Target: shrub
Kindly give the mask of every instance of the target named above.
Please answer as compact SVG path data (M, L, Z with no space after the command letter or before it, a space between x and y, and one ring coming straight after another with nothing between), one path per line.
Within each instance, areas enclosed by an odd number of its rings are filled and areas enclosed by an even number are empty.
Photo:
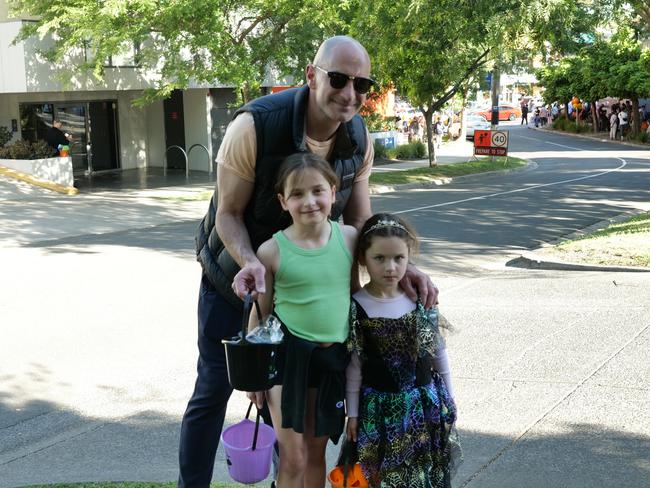
M33 159L38 159L47 158L55 156L58 152L53 148L49 144L43 140L39 140L33 143L32 142L32 147Z
M388 150L387 149L384 145L375 140L373 144L374 146L374 152L375 158L386 158Z
M10 141L12 139L13 135L11 131L6 127L4 126L0 126L0 148L4 147L6 143Z
M19 140L8 146L11 159L32 159L32 155L31 142L24 140Z
M38 159L52 157L56 155L57 151L50 146L45 141L40 140L33 143L25 140L18 140L12 144L0 149L0 158L9 159L19 159L23 160L30 159Z
M634 135L634 140L635 140L642 143L646 143L650 142L650 135L648 132L644 131L642 132L641 132L635 136Z
M426 154L426 148L424 144L420 141L416 141L407 144L398 146L395 150L395 158L400 159L416 159L423 158Z
M567 130L567 126L571 124L571 121L570 121L563 117L558 117L552 124L554 129L566 131Z

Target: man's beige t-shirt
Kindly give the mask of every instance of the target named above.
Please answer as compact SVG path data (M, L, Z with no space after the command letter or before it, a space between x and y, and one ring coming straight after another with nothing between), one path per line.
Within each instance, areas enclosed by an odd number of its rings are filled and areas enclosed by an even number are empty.
M255 179L256 148L256 135L253 116L249 113L242 113L231 122L228 127L218 152L216 159L217 164L232 171L244 180L252 183ZM362 166L356 176L355 182L369 178L374 157L374 148L367 129L366 130L367 146ZM326 159L328 158L334 146L335 136L326 141L317 141L305 136L307 146L310 151Z

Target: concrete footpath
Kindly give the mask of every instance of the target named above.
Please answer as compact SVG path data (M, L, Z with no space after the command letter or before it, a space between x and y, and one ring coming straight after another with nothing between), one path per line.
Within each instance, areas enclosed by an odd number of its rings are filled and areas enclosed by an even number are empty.
M208 204L202 197L213 188L209 181L165 188L107 190L73 196L57 195L0 179L0 437L0 488L59 482L144 480L171 481L177 477L177 450L180 420L195 381L196 347L196 300L200 269L193 256L193 231ZM432 259L426 268L443 291L443 311L456 328L448 340L466 459L454 481L454 487L487 488L637 488L650 486L650 284L648 273L537 271L504 267L504 261L473 265L472 272L440 269ZM237 392L228 406L227 425L241 420L248 402ZM229 481L221 447L215 465L214 481ZM328 467L334 464L337 446L328 446Z

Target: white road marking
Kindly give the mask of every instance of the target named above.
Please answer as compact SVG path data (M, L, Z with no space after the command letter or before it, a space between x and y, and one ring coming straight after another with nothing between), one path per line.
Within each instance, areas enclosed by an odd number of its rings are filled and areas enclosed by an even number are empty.
M591 175L543 184L539 184L523 188L502 192L479 196L442 203L413 208L395 212L393 214L400 214L413 212L428 209L454 205L470 201L486 199L520 192L528 191L539 188L558 185L578 181L589 179L605 175L612 172L619 171L627 165L627 161L623 158L612 156L607 156L607 159L618 159L622 164L613 169ZM546 141L540 141L545 143L563 147L570 149L587 152L588 150L559 144ZM523 138L539 141L539 139L535 139L524 136L519 136Z

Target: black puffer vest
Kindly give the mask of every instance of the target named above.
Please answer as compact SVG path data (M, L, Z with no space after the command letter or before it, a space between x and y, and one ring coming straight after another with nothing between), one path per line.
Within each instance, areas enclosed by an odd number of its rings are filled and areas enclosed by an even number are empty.
M244 220L254 251L276 232L289 226L291 222L289 215L283 212L274 190L278 170L281 162L292 153L308 151L305 140L305 127L309 88L304 86L253 100L237 111L235 117L243 112L250 112L254 119L257 142L257 153L254 188L251 199L244 213ZM226 250L216 231L215 224L217 198L216 191L212 197L208 211L200 223L195 237L197 257L203 268L203 272L219 293L238 309L242 309L242 301L232 292L231 285L239 267ZM332 209L332 220L336 220L341 216L349 198L355 177L362 165L367 143L365 127L360 116L355 115L352 120L340 126L329 162L340 179L340 184L336 194L336 202Z

